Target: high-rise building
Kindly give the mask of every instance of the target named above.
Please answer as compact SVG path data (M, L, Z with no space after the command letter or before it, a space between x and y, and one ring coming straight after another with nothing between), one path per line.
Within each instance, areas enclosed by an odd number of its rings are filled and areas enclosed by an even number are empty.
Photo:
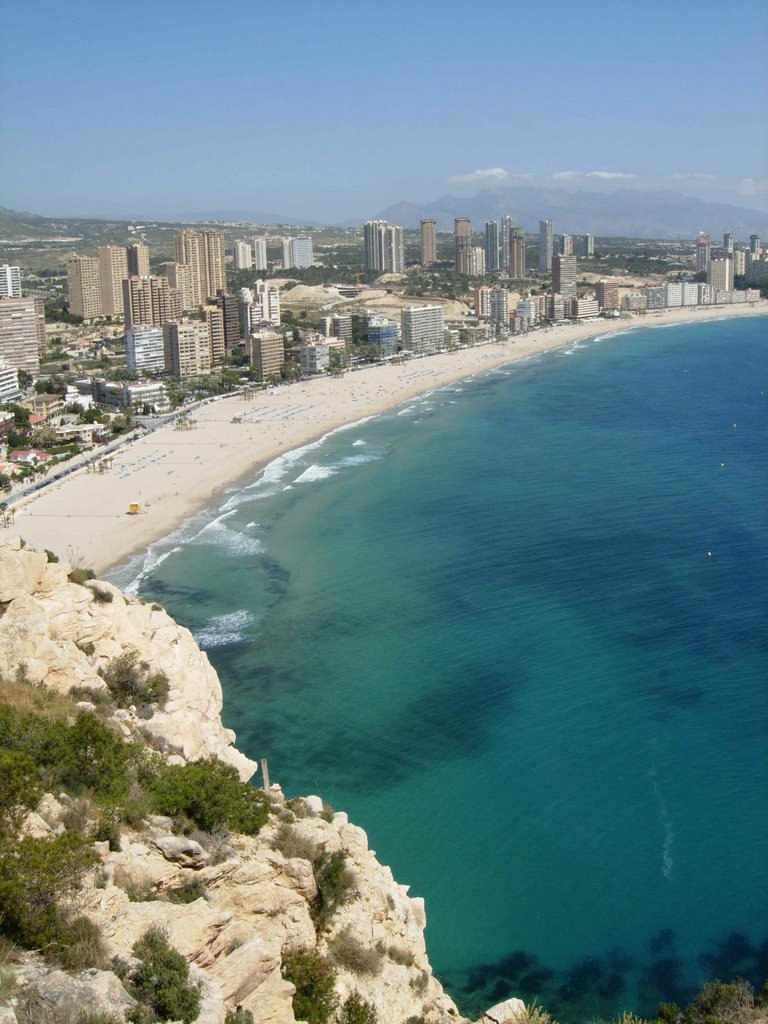
M290 239L290 266L300 268L308 268L313 266L314 259L313 254L313 241L311 236L300 236Z
M499 224L496 220L486 221L485 230L485 269L489 272L493 272L499 269L500 263L500 254L499 249L500 239Z
M208 326L203 321L186 321L166 323L163 328L165 371L176 377L185 378L209 374L211 370L211 352Z
M257 237L253 239L253 268L258 271L266 271L268 268L266 239L263 237Z
M614 281L600 280L596 286L596 296L600 309L620 309L619 296L619 285Z
M256 280L254 287L254 307L258 306L258 323L268 322L277 327L281 325L281 312L279 287L269 282L262 280Z
M750 234L750 252L753 254L758 254L760 250L760 239L759 235L755 234Z
M403 308L401 312L401 324L403 347L405 351L416 353L423 353L436 351L443 347L443 307L439 305L422 305Z
M475 316L480 319L487 319L490 315L490 310L491 306L490 297L492 289L488 286L482 285L475 288L474 295L474 308Z
M594 239L594 235L590 233L582 235L581 255L588 258L594 256L595 246Z
M729 255L733 253L734 249L733 234L725 232L723 236L723 248L726 254Z
M331 319L331 335L335 337L340 338L347 342L351 342L353 338L353 322L351 314L336 314Z
M123 314L122 282L129 276L128 269L128 255L125 247L113 245L99 246L99 266L103 316L119 316Z
M125 323L127 328L136 325L152 325L159 326L180 319L183 311L183 303L181 293L177 290L171 288L167 278L163 276L127 277L122 284Z
M0 266L0 297L9 298L21 298L21 280L20 267L14 266L6 265Z
M251 269L253 265L253 257L250 243L238 240L234 242L233 249L233 266L235 270Z
M197 306L203 303L207 296L216 294L218 290L226 287L224 248L224 240L221 232L210 230L197 231L185 229L175 235L176 262L186 264L191 267L192 281L192 305Z
M45 329L43 300L31 297L0 298L0 360L4 361L8 367L36 374L39 370L39 352L44 349Z
M539 271L547 272L552 269L553 247L553 241L552 224L551 220L541 220L539 223Z
M405 269L403 229L399 226L390 224L382 220L366 222L364 226L364 251L366 269L383 272L402 273Z
M210 366L219 366L223 363L226 352L224 325L224 309L214 302L202 305L201 310L207 326L210 350Z
M734 275L743 276L746 272L746 252L740 249L734 249L732 256L734 264Z
M96 257L82 256L76 256L69 260L67 266L69 289L69 309L70 313L81 318L86 321L102 316L103 312L99 261Z
M216 296L209 299L209 305L216 305L222 310L225 351L227 355L231 355L234 349L239 346L243 336L241 327L240 304L238 297L221 292Z
M509 278L516 280L520 280L525 279L527 273L526 266L525 234L522 228L512 227L508 243L508 250L507 269Z
M126 276L137 276L142 277L150 275L150 265L149 248L145 243L141 242L130 243L127 249L128 272Z
M271 329L263 328L255 331L249 336L246 342L247 352L250 366L256 370L259 379L264 380L272 376L278 375L285 361L285 354L284 339L282 334Z
M504 215L501 219L500 242L500 265L502 269L507 270L509 266L510 251L509 244L511 235L514 225L514 219L509 215Z
M148 373L161 372L165 369L163 331L160 326L138 325L127 329L125 334L127 367L129 371L142 375Z
M282 265L283 269L287 269L291 267L291 238L282 238L281 243Z
M697 273L707 271L710 260L711 239L709 234L703 231L698 234L695 245L695 254L696 260L695 265Z
M509 327L509 293L506 289L498 288L491 289L490 300L490 319L499 327Z
M476 247L471 247L469 251L469 258L466 271L462 270L461 272L473 276L483 276L486 272L486 252L484 248L478 246Z
M436 222L430 219L422 219L420 224L421 232L421 266L424 268L429 268L436 262L437 256Z
M717 290L728 291L733 291L733 262L730 258L715 258L710 260L707 270L707 283Z
M565 297L576 295L577 267L577 257L573 255L564 255L558 254L553 256L552 267L552 291Z
M400 326L396 322L383 317L374 315L367 318L367 335L368 343L377 347L382 358L388 358L396 354L401 334Z
M573 255L574 251L573 242L573 236L569 234L562 234L560 242L560 253L563 255Z
M174 263L165 264L164 273L168 280L169 286L179 292L183 311L194 309L194 287L191 266L181 263ZM137 275L141 277L150 275Z
M467 273L466 266L467 268L469 257L469 252L472 247L472 230L470 218L455 218L454 225L455 269L457 273Z

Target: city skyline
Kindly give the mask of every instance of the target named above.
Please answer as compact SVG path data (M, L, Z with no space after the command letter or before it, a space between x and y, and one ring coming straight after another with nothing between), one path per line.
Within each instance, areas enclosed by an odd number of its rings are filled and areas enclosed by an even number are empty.
M458 6L429 1L415 9L397 0L385 9L355 8L354 20L339 0L319 9L302 0L289 10L271 10L269 41L256 62L233 62L225 51L212 49L203 75L188 55L205 47L205 7L171 1L156 12L151 36L116 9L80 0L67 10L45 1L14 13L14 44L3 62L0 185L3 206L58 216L163 217L247 207L328 222L375 216L390 203L517 184L537 184L577 189L671 189L700 198L767 210L766 139L759 103L733 104L743 75L745 96L765 93L764 45L767 16L757 0L746 0L737 19L707 17L723 13L710 2L663 6L655 0L641 14L596 0L574 9L559 1L520 17L496 0L486 0L478 13L494 26L494 49L466 47ZM246 27L255 15L242 0L231 0L221 12L229 25ZM324 41L335 44L339 74L323 74ZM332 139L335 159L319 165L305 156L327 148ZM235 131L239 140L235 161L222 141ZM461 47L463 75L457 75L449 54ZM727 56L731 68L727 90L717 69ZM376 75L367 66L371 40L377 41ZM132 103L115 106L129 77ZM567 117L560 102L565 83L570 97ZM152 61L152 76L131 73ZM664 33L650 32L650 25L663 18ZM674 90L695 83L674 103ZM24 97L23 115L16 113L16 95ZM143 139L141 147L125 147L130 137ZM540 74L549 61L556 73ZM536 82L521 96L523 81Z

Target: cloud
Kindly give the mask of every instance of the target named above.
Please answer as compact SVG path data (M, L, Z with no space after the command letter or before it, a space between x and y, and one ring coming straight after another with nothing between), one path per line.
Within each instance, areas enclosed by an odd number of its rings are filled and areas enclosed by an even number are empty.
M467 174L450 177L448 181L455 184L488 184L499 183L505 181L509 178L509 173L505 168L495 167L496 168L479 169Z
M635 174L619 172L599 171L591 171L584 176L591 178L597 178L603 180L630 180L636 178Z

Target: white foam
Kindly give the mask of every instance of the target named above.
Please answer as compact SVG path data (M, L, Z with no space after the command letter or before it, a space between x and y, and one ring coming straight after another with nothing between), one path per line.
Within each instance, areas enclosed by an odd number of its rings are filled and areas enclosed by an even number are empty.
M311 465L301 474L295 479L294 483L306 483L326 479L334 475L335 471L335 467L331 466L327 466Z
M253 619L252 613L245 609L241 609L234 612L212 617L202 629L194 631L193 636L200 647L205 650L238 642L246 638L243 630Z
M231 510L205 526L194 539L196 544L211 545L221 547L229 554L240 556L254 554L261 550L261 544L255 539L233 530L229 529L223 520L233 514L235 510Z
M359 439L355 441L354 441L352 446L355 447L361 446L365 446L367 442L365 440Z

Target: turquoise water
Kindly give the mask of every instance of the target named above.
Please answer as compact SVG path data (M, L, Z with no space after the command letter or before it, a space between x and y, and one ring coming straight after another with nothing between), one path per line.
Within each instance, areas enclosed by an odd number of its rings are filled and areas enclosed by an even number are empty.
M572 1022L627 1008L650 1014L660 999L683 999L707 977L768 974L766 646L768 351L764 319L639 330L510 366L430 395L397 412L334 434L322 443L286 457L155 549L138 586L194 631L223 678L226 718L246 753L269 758L271 774L289 794L317 792L368 830L372 849L427 903L428 948L434 968L467 1014L515 993ZM131 565L115 575L122 582L137 571Z

